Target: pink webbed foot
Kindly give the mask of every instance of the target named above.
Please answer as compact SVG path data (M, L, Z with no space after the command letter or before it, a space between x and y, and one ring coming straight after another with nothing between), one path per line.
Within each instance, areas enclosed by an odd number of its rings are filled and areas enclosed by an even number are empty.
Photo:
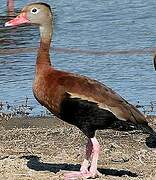
M64 175L64 180L78 180L81 176L82 178L82 175L80 171L78 172L74 171L76 172L72 172L66 173Z
M80 172L82 171L76 172L77 171L73 172L67 173L64 175L64 180L79 180L81 178L87 178L85 179L92 178L96 178L102 175L97 171L95 172L86 171L88 172Z
M82 177L85 177L86 179L93 178L97 178L101 176L101 173L97 170L94 172L88 171L87 173L83 174L82 173Z
M88 169L90 165L89 161L86 159L85 158L81 166L80 171L82 174L87 174L89 172Z
M78 180L80 178L87 178L85 179L92 178L96 178L102 175L97 171L98 172L94 173L89 171L86 173L82 173L81 171L77 172L76 171L74 172L66 173L64 176L64 180Z
M94 138L96 137L89 139L87 144L86 153L86 158L83 162L80 169L80 172L74 172L66 173L64 177L64 180L77 180L84 177L84 178L88 179L89 178L95 178L100 176L102 175L98 172L97 168L97 164L100 148L99 144L96 138Z

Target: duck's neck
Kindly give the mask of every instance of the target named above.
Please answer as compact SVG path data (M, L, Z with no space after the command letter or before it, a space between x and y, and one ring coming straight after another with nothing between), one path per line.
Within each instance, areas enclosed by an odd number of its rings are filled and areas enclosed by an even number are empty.
M40 45L38 51L37 59L36 64L36 71L39 71L39 69L42 69L48 66L51 66L51 63L49 53L50 46L51 42L52 32L52 21L48 21L50 22L44 24L41 26L40 27Z

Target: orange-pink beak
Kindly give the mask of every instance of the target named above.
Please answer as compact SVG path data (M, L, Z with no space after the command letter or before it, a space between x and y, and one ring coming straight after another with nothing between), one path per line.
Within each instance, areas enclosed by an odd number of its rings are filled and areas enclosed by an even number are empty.
M6 28L8 26L14 26L25 23L30 23L30 22L27 17L25 12L23 12L20 14L15 18L5 23Z

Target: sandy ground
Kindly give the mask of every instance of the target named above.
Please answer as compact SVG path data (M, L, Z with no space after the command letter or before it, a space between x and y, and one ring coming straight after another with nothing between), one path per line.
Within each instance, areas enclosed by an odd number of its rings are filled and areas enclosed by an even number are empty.
M0 119L0 180L59 180L63 179L63 173L71 171L78 171L80 167L80 163L82 162L85 149L86 137L76 128L57 119L52 117L53 118L16 118L8 120ZM109 129L110 130L97 131L97 138L101 145L101 149L100 158L97 166L102 174L102 176L96 180L136 180L140 179L147 180L156 180L156 148L154 149L147 147L146 142L148 135L144 134L139 130L128 131L116 131ZM151 125L156 131L156 121L151 120Z

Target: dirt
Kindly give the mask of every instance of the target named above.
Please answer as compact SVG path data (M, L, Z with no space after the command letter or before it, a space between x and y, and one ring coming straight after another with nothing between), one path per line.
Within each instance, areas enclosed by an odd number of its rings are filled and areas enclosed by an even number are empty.
M63 173L71 171L78 171L84 156L85 150L86 137L75 127L70 125L53 117L49 118L40 117L42 118L15 118L8 120L4 119L0 119L0 180L60 180L64 178ZM147 142L149 135L145 134L140 130L126 131L116 131L109 129L108 130L98 131L97 132L96 136L100 143L101 149L100 157L98 163L98 168L102 175L96 180L136 180L140 179L147 180L156 180L156 148L150 148L147 146ZM156 131L156 122L153 118L149 123Z

